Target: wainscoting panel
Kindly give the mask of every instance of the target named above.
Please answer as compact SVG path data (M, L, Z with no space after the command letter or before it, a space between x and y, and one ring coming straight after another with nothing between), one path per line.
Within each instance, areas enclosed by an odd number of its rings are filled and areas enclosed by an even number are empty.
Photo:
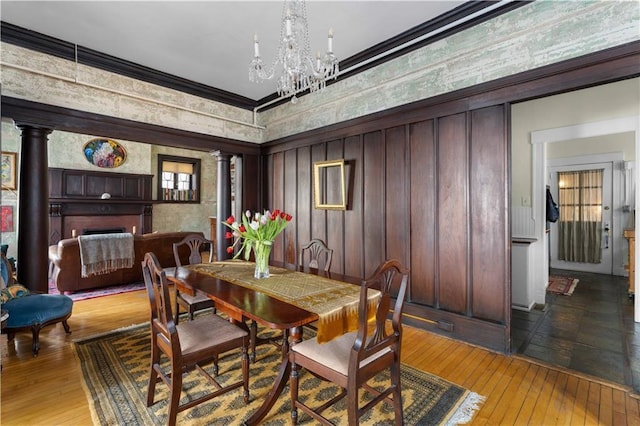
M411 237L410 254L412 281L417 277L422 277L421 285L411 285L409 289L409 300L418 304L429 306L436 306L437 281L436 268L436 208L437 183L436 178L436 155L434 125L435 120L427 120L409 125L410 133L410 209L411 213L410 220Z
M471 250L472 286L468 293L472 295L470 310L474 316L500 323L505 318L504 307L509 304L509 287L504 288L502 283L509 282L510 258L509 254L510 246L504 235L509 233L508 224L508 207L510 203L508 185L508 140L505 115L501 106L473 110L470 114L471 120L471 128L469 180L471 212L483 212L479 214L471 214Z

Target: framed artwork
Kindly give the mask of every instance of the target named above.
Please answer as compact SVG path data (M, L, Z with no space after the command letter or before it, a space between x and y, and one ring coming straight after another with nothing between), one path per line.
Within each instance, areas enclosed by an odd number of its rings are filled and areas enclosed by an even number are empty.
M89 141L83 146L83 152L87 161L96 166L103 168L115 168L120 166L126 161L127 155L125 148L120 144L114 140L97 138Z
M13 232L14 227L13 212L13 206L0 206L1 218L0 232Z
M340 210L346 210L345 163L343 159L327 161L314 162L313 167L314 175L314 209Z
M1 181L2 189L17 190L17 153L13 152L7 152L1 151Z

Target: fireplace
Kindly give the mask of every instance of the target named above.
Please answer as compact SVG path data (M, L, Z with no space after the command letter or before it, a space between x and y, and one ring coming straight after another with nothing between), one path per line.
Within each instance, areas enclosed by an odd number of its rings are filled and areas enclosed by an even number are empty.
M91 233L127 232L144 234L152 232L151 175L144 175L49 168L50 183L49 206L49 244L57 244L58 240ZM111 197L101 198L103 193L109 193Z

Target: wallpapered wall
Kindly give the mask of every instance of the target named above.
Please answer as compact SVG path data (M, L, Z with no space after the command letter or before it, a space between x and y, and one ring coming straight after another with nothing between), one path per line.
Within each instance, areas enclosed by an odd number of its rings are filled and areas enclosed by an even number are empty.
M201 202L197 204L162 203L153 205L153 231L163 232L170 231L202 231L207 237L210 231L209 216L215 216L216 210L217 165L216 158L207 152L151 145L132 141L115 140L127 150L127 159L121 166L111 169L98 167L87 161L83 153L84 144L94 138L108 138L108 135L85 135L59 131L54 131L49 135L48 162L51 167L125 173L148 174L154 175L152 189L153 199L157 199L156 190L157 154L171 155L201 159ZM9 244L8 257L17 256L17 229L18 223L17 204L20 185L19 180L16 191L2 190L2 206L12 206L14 211L14 220L13 229L9 232L2 232L1 236L2 244ZM1 132L3 152L18 152L18 165L20 162L19 154L20 148L20 131L9 120L3 120Z

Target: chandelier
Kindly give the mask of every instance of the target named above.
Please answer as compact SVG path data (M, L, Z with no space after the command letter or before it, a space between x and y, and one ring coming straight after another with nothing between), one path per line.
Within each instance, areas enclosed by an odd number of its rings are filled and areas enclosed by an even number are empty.
M254 56L249 68L249 78L253 83L271 79L278 75L277 92L280 97L292 97L292 102L297 102L296 94L303 91L308 90L312 92L323 89L326 85L327 80L336 78L339 70L338 61L333 52L333 31L329 30L327 42L327 50L323 57L318 51L315 60L311 57L306 10L304 0L285 0L284 2L281 26L280 44L277 57L270 68L266 68L260 54L257 34L254 35Z

